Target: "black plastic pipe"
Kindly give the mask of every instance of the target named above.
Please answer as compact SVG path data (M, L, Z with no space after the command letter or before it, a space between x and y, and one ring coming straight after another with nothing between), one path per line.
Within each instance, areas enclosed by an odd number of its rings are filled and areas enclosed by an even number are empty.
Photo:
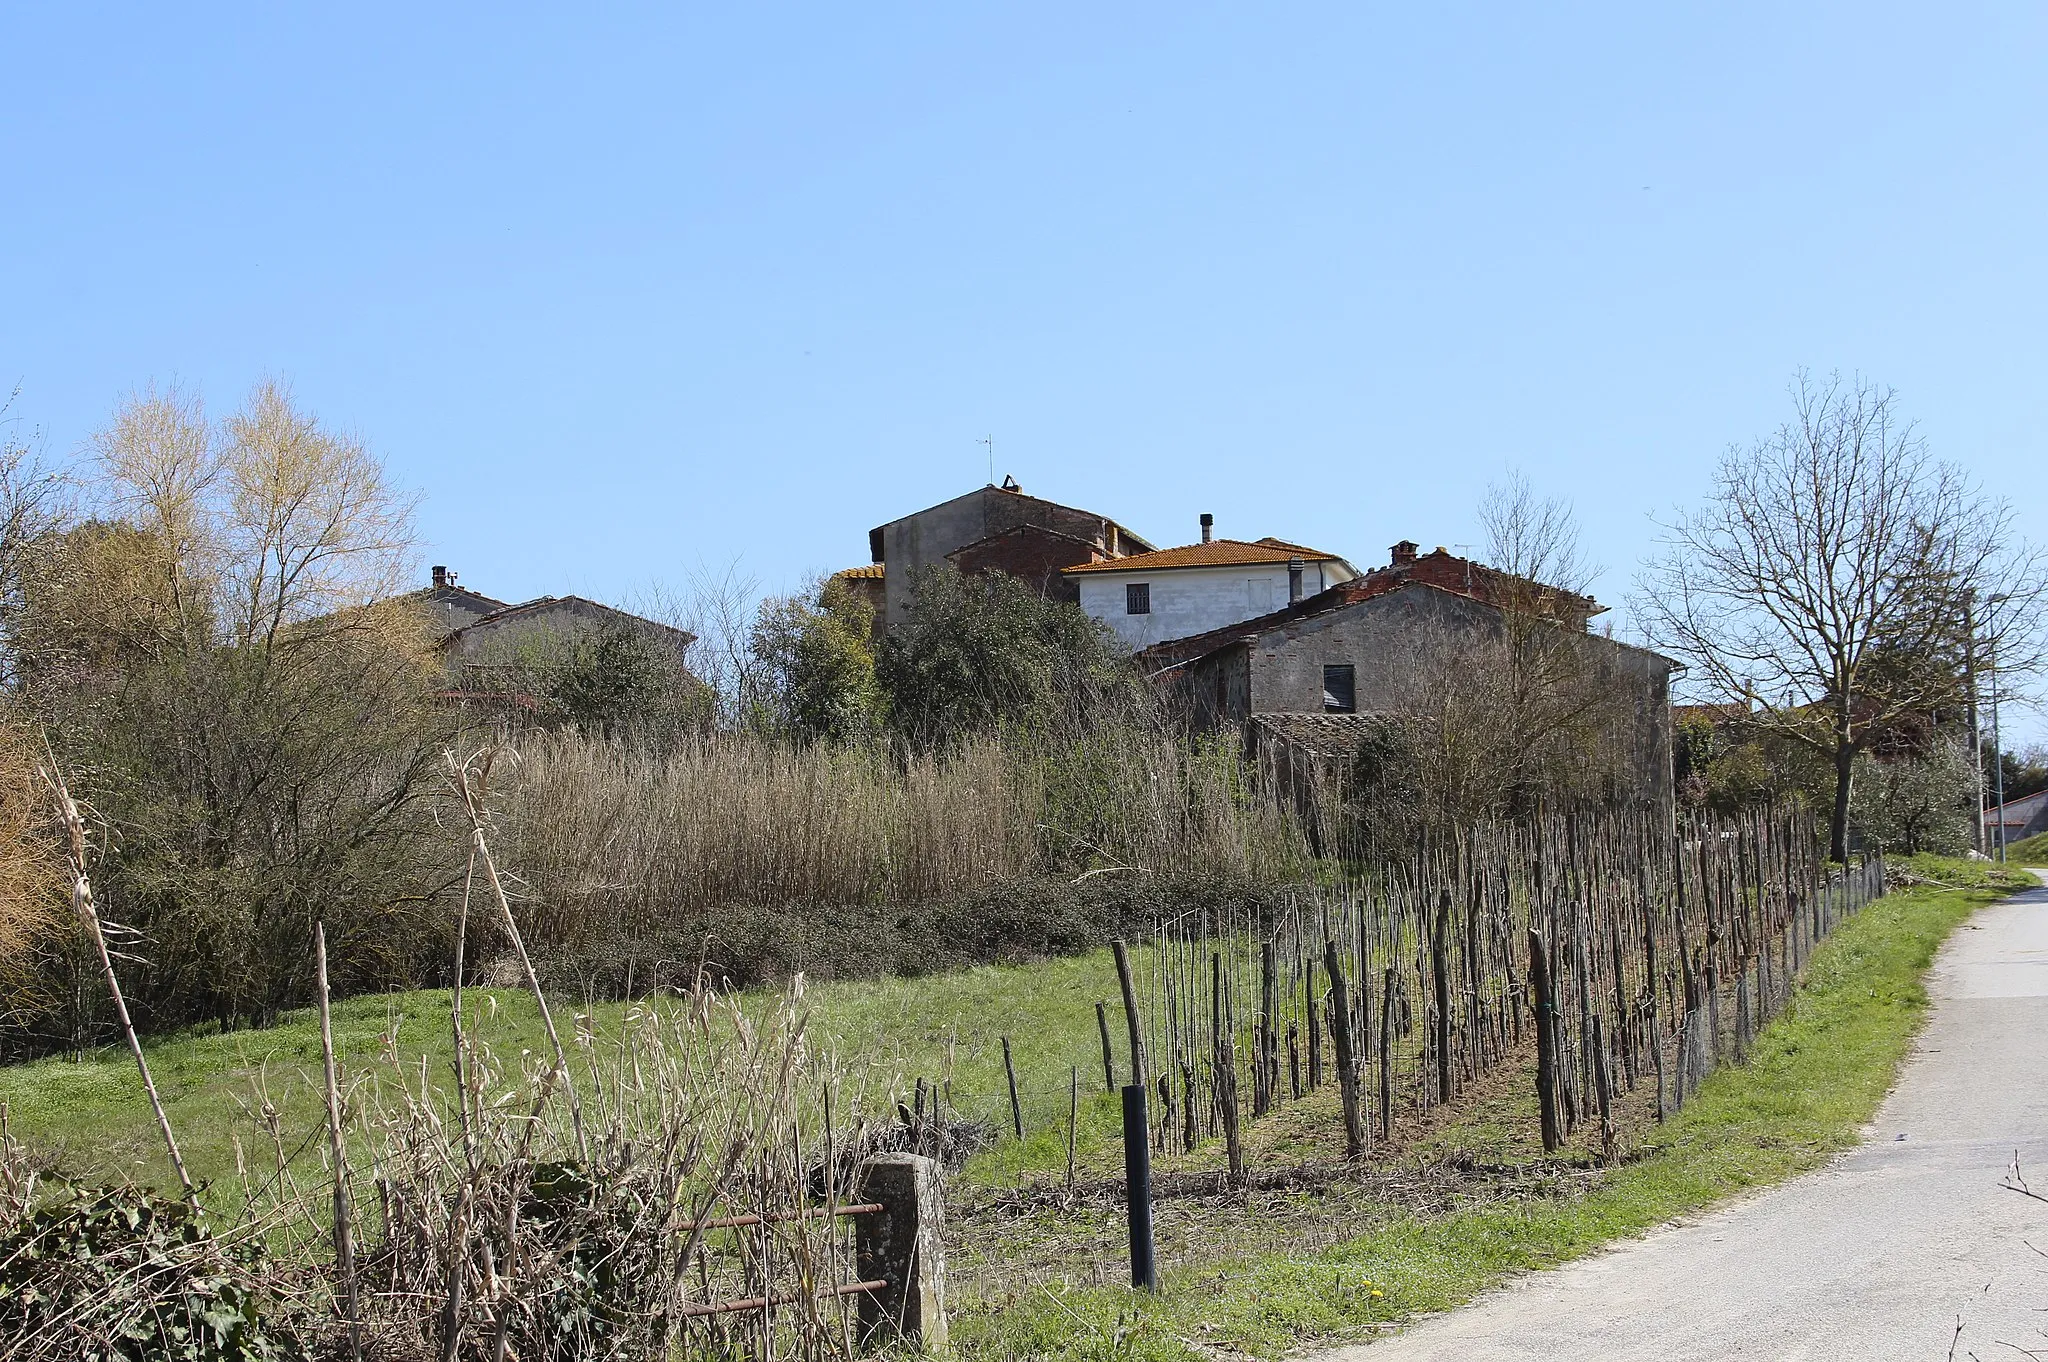
M1132 1286L1137 1289L1157 1291L1152 1216L1151 1173L1149 1160L1150 1138L1146 1087L1141 1083L1133 1083L1121 1088Z

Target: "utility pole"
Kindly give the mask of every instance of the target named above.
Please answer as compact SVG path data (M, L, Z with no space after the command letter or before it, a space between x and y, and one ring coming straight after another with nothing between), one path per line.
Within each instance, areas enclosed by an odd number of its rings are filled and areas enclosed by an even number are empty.
M2007 836L2004 810L2002 740L1999 718L1999 697L1997 671L1994 664L1991 679L1991 693L1994 796L1997 810L1997 860L2003 864L2007 858L2006 846Z
M1987 660L1990 677L1992 770L1994 789L1994 806L1997 810L1997 861L2005 863L2007 838L2004 811L2002 731L2000 725L1997 650L1999 631L1995 626L1987 642L1989 653ZM1997 607L2006 604L2011 598L2001 594L1987 598L1986 605L1992 608L1995 620Z
M1968 726L1973 757L1974 784L1977 816L1975 822L1974 845L1979 855L1989 855L1983 737L1981 730L1975 652L1974 588L1964 594L1965 634L1965 659Z

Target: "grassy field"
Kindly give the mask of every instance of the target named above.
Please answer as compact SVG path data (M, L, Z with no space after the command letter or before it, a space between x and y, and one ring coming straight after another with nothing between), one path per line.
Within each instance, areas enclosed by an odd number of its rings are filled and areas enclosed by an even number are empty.
M1118 1116L1114 1099L1104 1095L1094 1003L1118 996L1114 965L1105 951L1022 966L984 967L919 978L833 983L806 989L812 1041L834 1051L868 1109L886 1111L889 1094L907 1094L920 1076L949 1091L954 1109L1003 1129L1010 1123L1000 1038L1010 1035L1027 1127L1038 1134L1022 1146L1008 1141L983 1155L968 1172L976 1179L1000 1180L1055 1157L1063 1169L1071 1067L1080 1067L1083 1142L1091 1147L1116 1140ZM307 1012L266 1030L168 1036L144 1047L193 1176L223 1189L235 1178L234 1136L248 1146L263 1102L276 1108L295 1148L321 1130L318 1018ZM160 1141L126 1049L111 1048L0 1069L0 1096L13 1134L29 1142L57 1169L83 1176L129 1175L160 1184L170 1179ZM357 998L334 1009L335 1043L346 1070L375 1077L393 1072L387 1054L415 1076L423 1059L435 1082L446 1082L452 1048L448 994L436 991ZM548 1045L532 997L521 991L469 989L464 1004L501 1055ZM599 1034L616 1027L625 1008L613 1004L581 1010L556 1000L557 1025L566 1035L579 1012ZM1117 1063L1126 1063L1120 1030L1115 1037Z
M1541 1155L1528 1071L1507 1065L1448 1112L1396 1123L1402 1138L1363 1164L1306 1187L1161 1200L1157 1216L1165 1287L1155 1298L1124 1290L1123 1207L1107 1186L1122 1164L1115 1100L1103 1093L1094 1003L1117 995L1108 952L1028 965L810 988L811 1036L835 1051L872 1111L921 1076L950 1091L956 1110L1007 1127L1000 1037L1012 1037L1029 1138L1003 1141L971 1162L948 1196L957 1349L971 1358L1196 1358L1218 1346L1268 1358L1311 1338L1350 1337L1461 1301L1507 1274L1563 1260L1729 1194L1809 1169L1851 1142L1882 1096L1925 1007L1918 976L1950 928L2009 884L1983 864L1922 859L1900 866L1917 885L1865 909L1817 952L1796 1003L1763 1034L1749 1065L1715 1073L1680 1117L1659 1126L1644 1087L1622 1105L1632 1156L1613 1169L1596 1169L1583 1140L1562 1158ZM193 1170L225 1196L234 1181L236 1134L246 1143L266 1099L298 1140L317 1133L318 1027L304 1016L266 1031L167 1037L148 1049ZM123 1050L0 1069L0 1094L12 1132L68 1173L166 1178L150 1117ZM337 1042L352 1072L392 1072L387 1054L413 1074L448 1072L448 997L439 992L356 999L336 1009ZM1341 1129L1333 1084L1247 1128L1253 1169L1328 1164ZM499 1053L546 1045L531 999L516 991L470 991ZM1071 1068L1081 1081L1081 1193L1065 1196L1065 1124ZM1214 1142L1160 1161L1162 1177L1221 1166ZM600 1034L618 1024L622 1008L594 1007L587 1023Z

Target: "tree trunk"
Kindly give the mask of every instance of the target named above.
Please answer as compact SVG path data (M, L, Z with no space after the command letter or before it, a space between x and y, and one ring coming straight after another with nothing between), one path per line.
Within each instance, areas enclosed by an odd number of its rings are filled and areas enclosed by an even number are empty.
M1848 853L1848 828L1853 779L1853 766L1856 750L1853 745L1838 745L1834 760L1835 772L1835 791L1830 824L1830 858L1838 864L1846 864Z

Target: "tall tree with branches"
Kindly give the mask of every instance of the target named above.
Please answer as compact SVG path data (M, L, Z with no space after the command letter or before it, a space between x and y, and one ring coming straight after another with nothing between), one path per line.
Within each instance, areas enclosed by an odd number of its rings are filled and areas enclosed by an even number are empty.
M1655 644L1689 665L1688 685L1702 700L1745 708L1754 727L1817 753L1833 771L1830 855L1846 860L1856 756L1885 734L1957 712L1968 699L1967 656L1992 657L2006 678L2036 674L2044 659L2038 607L2048 583L2041 555L2018 539L2010 505L1986 495L1956 466L1934 458L1890 390L1836 375L1817 381L1802 371L1792 384L1793 417L1770 435L1722 455L1707 502L1665 524L1664 548L1639 574L1634 603L1638 619Z

